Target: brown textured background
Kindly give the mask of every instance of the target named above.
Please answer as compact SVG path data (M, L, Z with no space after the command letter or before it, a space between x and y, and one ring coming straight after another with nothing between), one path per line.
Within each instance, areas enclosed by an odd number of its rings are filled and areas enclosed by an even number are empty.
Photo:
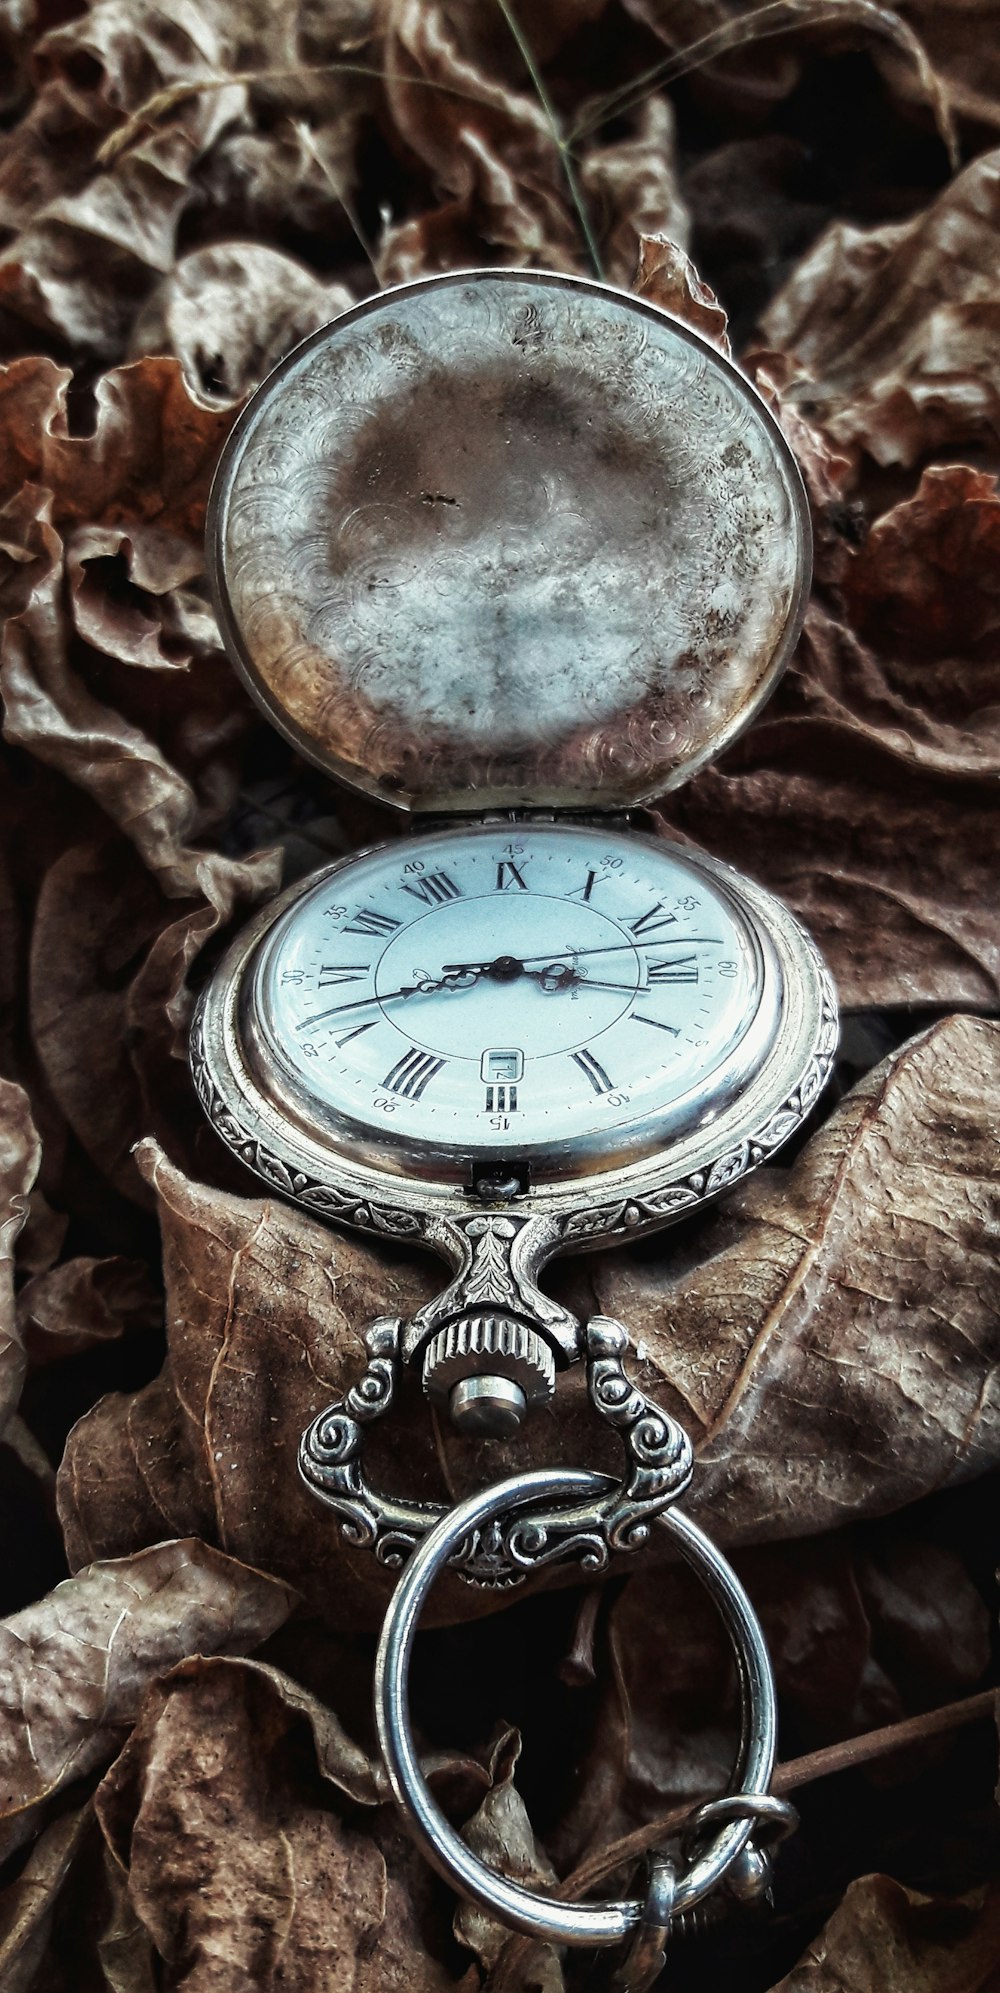
M995 1743L982 1694L995 1679L1000 965L997 775L1000 770L1000 16L994 0L911 0L897 13L862 0L791 0L752 11L717 0L382 0L95 0L15 0L0 9L0 678L4 702L0 940L0 1981L4 1993L325 1993L331 1988L573 1993L585 1966L503 1938L427 1875L386 1806L368 1715L372 1635L385 1583L297 1487L297 1431L355 1369L366 1320L428 1293L428 1265L322 1230L240 1176L199 1118L183 1059L191 996L233 923L278 886L394 825L324 785L252 713L221 652L205 594L201 537L211 470L245 395L292 343L385 282L483 261L589 272L644 291L735 352L777 409L808 481L818 573L805 634L775 700L728 757L671 800L663 820L786 896L826 951L850 1014L837 1080L797 1152L673 1235L559 1270L576 1304L626 1317L644 1382L687 1421L701 1453L691 1506L733 1549L769 1632L781 1694L783 1759L833 1747L846 1770L796 1786L804 1827L780 1859L774 1917L674 1954L671 1984L755 1993L989 1993L1000 1975ZM592 1591L568 1581L505 1606L453 1588L418 1650L416 1704L442 1802L482 1848L523 1875L598 1871L608 1843L719 1788L729 1763L731 1690L717 1628L685 1577L657 1556ZM413 1394L386 1460L414 1491L456 1490L515 1456L437 1431ZM580 1393L568 1379L564 1418L525 1433L539 1457L593 1457ZM974 1695L973 1720L934 1736L934 1711Z

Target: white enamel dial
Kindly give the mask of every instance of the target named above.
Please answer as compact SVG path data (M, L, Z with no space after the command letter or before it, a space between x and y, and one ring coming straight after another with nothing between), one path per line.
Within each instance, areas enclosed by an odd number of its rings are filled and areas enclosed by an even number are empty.
M636 1148L628 1130L641 1128L645 1152L680 1128L708 1123L751 1071L764 973L760 938L724 882L674 845L594 827L510 822L400 840L333 869L297 897L265 936L248 971L243 1014L256 1061L278 1072L285 1098L328 1126L365 1130L389 1165L394 1146L463 1158L543 1155L557 1171L597 1167L608 1150Z

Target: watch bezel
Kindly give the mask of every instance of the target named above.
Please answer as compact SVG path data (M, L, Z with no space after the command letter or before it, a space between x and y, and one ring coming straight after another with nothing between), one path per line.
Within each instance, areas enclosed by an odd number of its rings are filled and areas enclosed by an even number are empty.
M745 1087L721 1105L712 1122L682 1134L660 1151L549 1179L533 1171L530 1190L503 1206L515 1213L544 1215L551 1223L555 1250L599 1243L617 1231L641 1231L668 1224L716 1196L776 1151L804 1119L828 1075L837 1042L837 1009L830 978L810 938L780 901L718 859L680 846L677 854L734 902L763 949L772 1041ZM243 992L263 942L299 899L362 858L389 847L382 844L351 854L288 889L255 916L231 945L198 1000L191 1032L191 1070L207 1117L230 1150L266 1183L311 1212L379 1233L417 1238L442 1218L466 1217L479 1202L466 1187L436 1175L433 1146L413 1138L392 1140L395 1168L360 1160L333 1147L328 1115L317 1115L312 1131L299 1101L294 1116L247 1044ZM628 841L662 851L666 840L630 831Z

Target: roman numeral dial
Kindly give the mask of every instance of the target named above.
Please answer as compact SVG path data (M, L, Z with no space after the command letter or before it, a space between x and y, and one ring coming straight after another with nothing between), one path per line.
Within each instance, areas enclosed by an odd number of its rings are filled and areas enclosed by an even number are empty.
M264 967L259 1037L270 1045L286 1092L316 1104L322 1139L340 1150L358 1138L360 1162L376 1171L390 1155L396 1175L418 1184L444 1171L463 1185L484 1157L533 1182L615 1167L614 1155L653 1154L684 1114L703 1111L702 1079L730 1056L758 1003L754 945L733 906L731 885L716 882L710 868L667 843L598 824L545 822L512 812L504 817L407 836L333 866L278 914ZM646 1117L651 1131L630 1143Z

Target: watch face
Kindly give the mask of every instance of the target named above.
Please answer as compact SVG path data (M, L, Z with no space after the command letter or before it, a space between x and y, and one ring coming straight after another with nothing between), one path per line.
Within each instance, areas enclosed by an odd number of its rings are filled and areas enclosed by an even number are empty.
M506 823L399 841L334 868L295 897L265 934L244 976L240 1026L248 1059L290 1113L327 1130L338 1148L385 1169L417 1170L424 1155L450 1180L468 1180L469 1162L537 1161L540 1175L557 1177L603 1168L610 1159L650 1153L679 1133L707 1124L747 1081L769 1045L774 1023L760 1019L767 978L771 1012L780 998L765 939L748 918L721 867L705 867L674 845L594 827Z

